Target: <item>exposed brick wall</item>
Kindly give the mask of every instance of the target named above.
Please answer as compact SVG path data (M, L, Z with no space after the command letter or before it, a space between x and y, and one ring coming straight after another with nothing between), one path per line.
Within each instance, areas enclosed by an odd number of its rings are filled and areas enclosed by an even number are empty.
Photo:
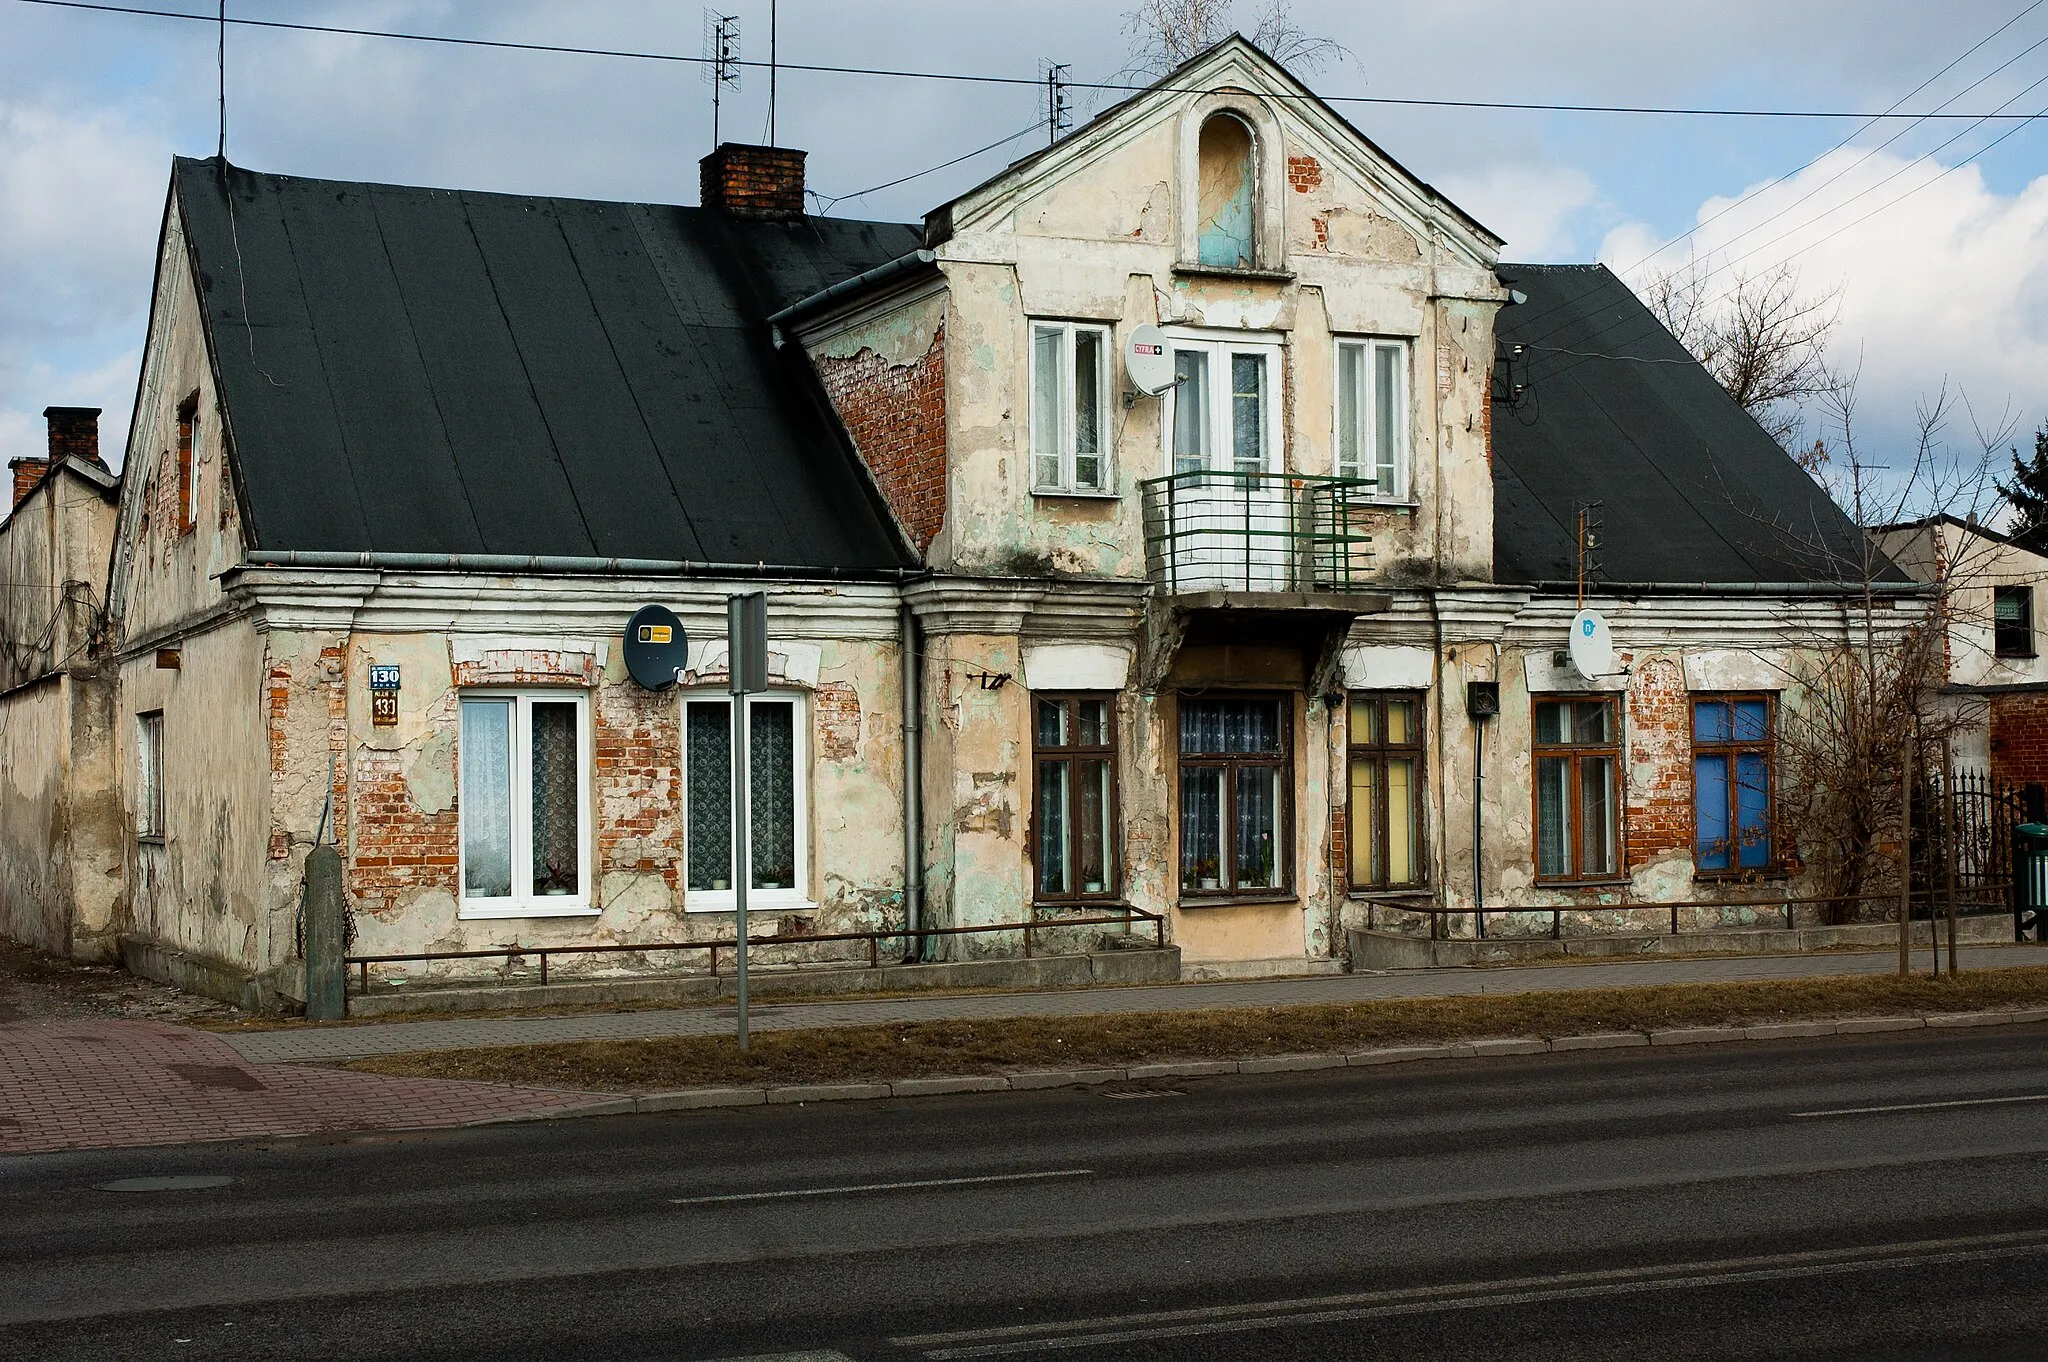
M1637 665L1628 693L1629 748L1626 756L1630 782L1625 867L1634 869L1675 851L1689 854L1694 832L1692 794L1689 697L1680 664L1668 658L1654 658Z
M793 149L724 143L700 161L700 203L706 207L720 207L738 216L803 216L806 152Z
M926 353L911 364L895 365L868 348L849 358L821 358L816 364L822 381L859 453L873 473L889 505L920 553L926 551L942 526L947 512L944 324L940 324Z
M382 749L358 745L354 763L353 812L357 822L348 878L352 899L359 909L374 914L403 909L421 890L440 889L459 899L459 813L454 803L440 813L428 813L411 799L406 769L418 756L409 748ZM429 718L436 727L457 725L459 695L451 689L432 707Z
M1322 185L1323 177L1319 162L1314 156L1288 156L1287 163L1288 183L1299 193L1308 193Z
M1990 700L1990 759L1993 778L1999 782L2020 785L2035 783L2048 784L2048 693L2015 693L1992 696Z
M683 834L679 817L682 791L682 731L673 694L650 692L628 683L600 686L592 706L596 772L592 783L600 875L609 871L660 873L673 893L681 889L680 862Z
M820 683L814 694L814 722L820 757L841 762L858 754L862 716L860 699L856 688L847 682Z

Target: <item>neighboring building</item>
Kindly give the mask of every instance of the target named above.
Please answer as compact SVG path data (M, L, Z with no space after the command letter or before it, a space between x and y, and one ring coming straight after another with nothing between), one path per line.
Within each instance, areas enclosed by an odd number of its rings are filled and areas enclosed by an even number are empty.
M48 457L13 459L11 512L0 526L0 933L62 956L91 960L110 958L115 950L123 842L114 762L115 692L100 655L106 567L112 545L118 482L98 453L97 408L50 407L44 413L48 426Z
M1871 538L1885 554L1915 580L1941 586L1946 630L1946 689L1943 697L1958 722L1952 746L1956 767L1988 771L1997 786L2048 785L2048 659L2042 656L2038 602L2048 581L2048 557L1968 519L1940 515L1872 530Z
M1299 970L1333 962L1366 921L1407 931L1476 903L1599 931L1664 922L1644 904L1737 898L1798 868L1774 818L1774 729L1808 640L1839 636L1855 606L1837 562L1856 530L1605 269L1501 265L1498 239L1401 167L1248 43L1234 38L909 227L805 216L802 153L726 145L706 159L700 209L303 181L184 159L175 164L111 577L110 655L119 669L129 957L147 969L180 952L245 996L290 988L299 864L317 839L339 841L363 953L730 938L732 922L723 604L737 590L768 591L776 687L753 708L755 907L786 935L1157 912L1189 975ZM675 608L694 642L679 691L643 691L626 678L616 640L646 602ZM1562 660L1582 569L1619 642L1615 674L1584 678ZM1125 362L1138 327L1171 380L1146 396ZM935 946L960 955L1016 950L1007 933ZM1887 569L1879 593L1912 608L1921 590ZM371 666L398 669L396 703L369 688Z

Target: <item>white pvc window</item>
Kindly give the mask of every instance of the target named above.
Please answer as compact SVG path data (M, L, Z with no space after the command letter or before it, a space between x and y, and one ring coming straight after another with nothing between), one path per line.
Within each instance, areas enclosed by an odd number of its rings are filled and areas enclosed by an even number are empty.
M1175 384L1166 396L1163 420L1170 470L1176 473L1212 471L1257 474L1281 472L1279 345L1270 343L1174 338Z
M732 911L735 907L733 851L735 827L744 822L750 829L749 911L813 906L808 898L807 717L802 695L769 691L748 697L748 809L737 819L733 808L731 696L713 693L687 696L683 705L685 756L685 908L689 911Z
M1030 432L1034 492L1105 492L1113 490L1110 454L1110 331L1104 327L1062 322L1032 322Z
M136 829L138 837L162 839L166 828L163 771L164 747L164 717L161 711L139 715L137 727L138 751L138 797L136 811Z
M542 690L531 692L465 692L461 700L459 817L461 842L461 917L552 916L595 912L590 887L591 835L589 697L573 690Z
M1374 497L1403 501L1409 496L1408 382L1409 346L1402 340L1343 340L1337 346L1336 475L1375 480Z

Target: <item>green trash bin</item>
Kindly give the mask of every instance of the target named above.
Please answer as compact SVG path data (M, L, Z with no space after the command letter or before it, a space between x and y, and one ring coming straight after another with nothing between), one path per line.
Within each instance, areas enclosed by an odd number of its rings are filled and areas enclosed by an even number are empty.
M2022 823L2014 826L2012 852L2014 926L2016 941L2048 941L2048 823Z

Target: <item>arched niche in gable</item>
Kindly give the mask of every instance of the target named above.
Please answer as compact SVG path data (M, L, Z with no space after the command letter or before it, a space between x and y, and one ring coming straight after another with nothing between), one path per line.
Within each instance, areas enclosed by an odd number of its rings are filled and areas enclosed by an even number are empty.
M1285 267L1282 187L1284 154L1278 123L1260 100L1243 92L1227 91L1200 97L1191 103L1182 120L1179 161L1179 258L1185 266L1212 269L1276 270Z

